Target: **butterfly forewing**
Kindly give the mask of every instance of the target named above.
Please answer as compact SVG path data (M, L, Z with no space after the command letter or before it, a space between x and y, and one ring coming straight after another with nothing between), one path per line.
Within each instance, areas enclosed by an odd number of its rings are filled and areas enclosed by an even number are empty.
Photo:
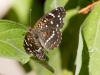
M63 7L59 7L51 11L38 20L38 22L34 25L33 29L31 28L29 28L29 30L25 36L24 43L24 47L27 53L29 54L33 53L32 54L37 57L41 60L45 60L46 56L44 51L42 50L42 46L48 51L53 49L59 45L61 41L62 37L60 30L61 27L62 29L64 22L63 24L63 19L65 16L65 11Z
M61 28L62 27L64 23L63 24L63 19L65 16L65 11L63 7L59 7L51 11L45 15L35 24L34 29L37 29L35 30L40 29L47 29L50 28L48 29L57 28Z

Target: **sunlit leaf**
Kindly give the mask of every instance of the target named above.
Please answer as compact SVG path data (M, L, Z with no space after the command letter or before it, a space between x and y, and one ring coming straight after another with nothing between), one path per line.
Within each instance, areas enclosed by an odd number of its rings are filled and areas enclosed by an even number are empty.
M76 71L76 75L99 75L100 73L100 66L99 68L100 64L100 59L99 61L100 55L100 47L99 45L100 41L100 37L99 39L100 35L100 9L99 11L100 7L100 4L97 5L99 6L96 6L94 10L91 12L82 25L82 27L80 31L81 35L79 36L82 36L83 39L79 40L79 46L78 50L77 63Z
M4 20L0 20L0 56L3 57L15 59L22 62L22 63L26 63L29 59L29 55L26 54L23 48L23 42L24 34L26 33L27 29L25 26L11 21Z

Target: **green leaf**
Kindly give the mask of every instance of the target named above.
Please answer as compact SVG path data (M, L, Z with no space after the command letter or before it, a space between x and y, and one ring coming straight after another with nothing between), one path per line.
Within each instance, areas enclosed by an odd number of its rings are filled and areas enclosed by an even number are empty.
M78 48L78 52L77 61L78 66L76 68L76 72L78 72L74 75L100 75L100 66L99 68L100 64L100 59L99 61L100 57L100 43L99 45L100 41L100 9L99 11L100 7L100 4L98 4L92 11L86 19L82 25L82 27L80 33L82 33L81 35L83 39L81 40L79 40L79 47L80 47L82 48ZM83 44L82 46L82 42L83 40ZM83 49L82 47L83 45Z
M82 32L83 30L83 35L87 45L90 59L89 62L89 67L88 65L89 69L89 73L92 75L100 75L100 66L99 68L100 64L100 59L99 61L100 57L100 4L97 5L99 6L96 6L94 10L92 12L88 17L84 23L83 22Z
M82 26L80 29L79 39L79 43L77 53L76 64L76 68L75 75L89 75L88 70L88 66L87 68L89 60L89 55L87 51L88 51L88 50L85 40L84 42L84 38L82 36Z
M25 26L11 21L5 20L0 20L0 56L3 57L8 58L15 59L22 62L22 63L26 63L29 59L30 56L26 54L25 50L23 48L23 44L24 34L26 33L27 29Z
M54 69L45 61L42 61L36 58L33 58L33 60L34 60L46 68L53 73L54 73Z
M12 8L9 12L7 16L8 19L18 22L24 24L30 24L28 23L29 21L30 10L31 8L33 2L34 4L34 0L14 0Z
M80 60L82 60L82 56L83 44L83 40L81 32L81 28L80 27L79 40L79 41L77 53L76 62L75 61L76 68L75 75L78 75L82 65L82 61Z
M60 0L46 0L45 5L45 6L44 10L45 8L44 12L46 13L51 10L57 7L62 6L64 7L68 0L62 0L64 1Z

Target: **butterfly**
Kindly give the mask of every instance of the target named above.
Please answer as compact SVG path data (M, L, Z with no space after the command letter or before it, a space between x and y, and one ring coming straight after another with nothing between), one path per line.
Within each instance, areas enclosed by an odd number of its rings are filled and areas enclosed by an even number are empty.
M63 26L64 25L63 20L63 19L65 16L66 15L65 10L63 7L58 7L48 13L38 20L36 24L35 24L33 28L31 27L28 28L28 32L25 34L24 43L23 45L25 50L28 54L32 54L39 59L44 61L45 59L46 61L46 54L44 50L42 49L44 48L48 51L53 49L58 46L61 42L62 38L62 34L60 30Z

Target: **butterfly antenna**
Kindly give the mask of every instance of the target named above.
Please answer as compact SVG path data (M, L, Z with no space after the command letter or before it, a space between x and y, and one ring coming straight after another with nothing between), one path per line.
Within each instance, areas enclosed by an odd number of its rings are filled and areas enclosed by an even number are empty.
M31 26L31 18L32 14L31 16L32 9L30 9L30 25L28 26Z

